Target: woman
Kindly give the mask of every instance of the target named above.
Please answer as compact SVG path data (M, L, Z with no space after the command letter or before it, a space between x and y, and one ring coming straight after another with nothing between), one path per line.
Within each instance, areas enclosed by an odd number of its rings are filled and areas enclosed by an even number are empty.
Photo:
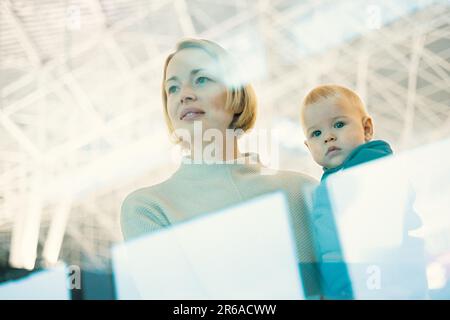
M126 240L232 205L275 190L285 191L290 206L291 220L298 247L298 259L304 266L302 273L305 288L308 295L317 294L315 274L309 268L314 260L308 215L310 196L316 183L313 179L298 173L282 171L275 171L272 175L264 174L264 168L255 154L240 154L237 142L239 134L228 134L232 132L245 132L252 128L256 119L257 102L252 86L241 82L236 67L228 53L218 45L210 41L189 39L178 43L175 52L169 55L165 62L162 92L165 118L168 128L175 140L190 150L190 156L186 157L177 171L167 180L159 184L134 191L125 200L122 206L121 222L123 234Z

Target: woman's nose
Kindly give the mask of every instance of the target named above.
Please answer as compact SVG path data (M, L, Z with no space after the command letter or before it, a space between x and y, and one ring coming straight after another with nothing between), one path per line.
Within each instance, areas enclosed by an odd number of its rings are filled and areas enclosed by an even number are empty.
M197 98L191 87L186 86L182 88L182 91L180 97L181 103L184 104L188 103L190 101L195 101Z

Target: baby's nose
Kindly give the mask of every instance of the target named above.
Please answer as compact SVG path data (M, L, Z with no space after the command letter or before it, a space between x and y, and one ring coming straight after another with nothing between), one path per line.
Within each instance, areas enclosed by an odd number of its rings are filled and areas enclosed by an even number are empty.
M330 141L335 141L336 139L337 138L333 135L328 135L326 139L325 138L325 143L332 142Z

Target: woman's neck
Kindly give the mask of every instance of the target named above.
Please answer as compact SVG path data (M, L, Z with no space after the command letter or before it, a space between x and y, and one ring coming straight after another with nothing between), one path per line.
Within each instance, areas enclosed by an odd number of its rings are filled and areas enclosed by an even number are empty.
M195 145L191 145L190 152L190 158L196 163L216 163L232 161L238 158L243 157L239 150L237 140L238 139L234 138L227 141L226 139L221 141L205 142L203 144Z

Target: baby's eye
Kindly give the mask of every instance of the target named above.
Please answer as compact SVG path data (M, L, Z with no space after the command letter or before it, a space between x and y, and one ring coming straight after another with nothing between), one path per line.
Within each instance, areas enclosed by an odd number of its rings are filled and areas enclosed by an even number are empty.
M341 128L345 126L345 123L341 121L339 121L335 123L334 126L336 128Z
M311 133L311 137L319 137L321 135L321 131L320 130L316 130Z
M178 89L178 86L172 85L174 86L170 86L167 91L168 91L168 95L169 94L175 93Z
M195 82L196 84L201 86L207 83L210 79L206 77L202 76L201 76L197 78L196 78Z

